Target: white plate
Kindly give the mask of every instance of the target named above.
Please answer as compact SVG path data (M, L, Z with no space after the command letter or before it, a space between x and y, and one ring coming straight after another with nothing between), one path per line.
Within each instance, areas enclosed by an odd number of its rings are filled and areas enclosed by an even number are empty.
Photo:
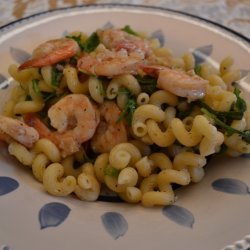
M250 234L250 200L249 196L250 174L250 157L230 158L217 158L209 162L205 178L201 183L178 190L178 199L173 207L148 209L137 205L130 205L122 203L98 202L90 203L81 201L72 197L60 198L51 196L44 192L42 185L34 180L29 169L25 169L12 158L7 155L5 146L1 143L0 170L0 246L1 250L87 249L118 249L123 250L131 249L158 250L169 249L173 250L190 249L214 250L219 249L248 249L250 240L246 235ZM117 27L122 27L127 24L137 30L141 30L159 37L177 55L197 49L204 54L211 55L207 59L215 64L229 54L235 58L235 67L243 70L244 74L250 70L250 57L249 40L235 33L201 19L175 12L155 8L115 5L96 6L69 8L38 14L3 27L0 31L0 52L1 58L0 71L1 87L7 85L10 80L8 76L7 69L9 64L22 61L32 50L37 44L49 39L59 37L69 31L80 30L90 33L97 28L112 24ZM248 75L241 82L242 87L249 93L250 79ZM2 105L7 95L8 88L1 91L0 97ZM216 190L215 181L222 185L221 191ZM236 245L231 245L236 241Z

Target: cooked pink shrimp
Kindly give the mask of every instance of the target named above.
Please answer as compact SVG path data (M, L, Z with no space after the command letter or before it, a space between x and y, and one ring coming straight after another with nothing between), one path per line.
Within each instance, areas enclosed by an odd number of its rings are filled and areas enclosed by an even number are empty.
M136 74L136 72L138 61L136 58L126 56L124 57L118 57L120 56L113 57L109 57L109 56L101 58L101 59L89 54L84 54L78 61L78 69L83 72L87 74L95 75L100 76L104 76L111 77L123 74Z
M78 52L79 48L77 42L72 39L66 38L62 38L60 39L50 40L40 45L34 50L32 54L32 58L20 65L18 69L20 70L32 67L41 67L55 64L61 61L69 58L73 56Z
M147 73L153 75L158 76L157 85L158 88L166 90L178 96L182 97L186 97L190 101L203 98L205 96L208 83L208 81L194 74L190 74L182 70L174 69L169 68L160 66L141 66L142 70Z
M118 119L121 112L115 103L110 101L106 101L101 107L100 109L101 119L99 126L97 128L96 132L91 140L91 146L94 151L98 153L103 153L108 152L116 145L120 143L128 141L127 140L127 133L126 128L123 121L121 121L117 122Z
M0 140L2 140L10 144L13 140L18 142L29 148L31 148L35 142L39 139L39 135L37 131L32 127L30 127L23 122L19 120L8 117L2 116L0 116Z
M28 124L36 128L41 138L47 138L56 144L61 151L63 157L70 155L78 151L81 144L87 141L92 138L99 123L99 113L96 109L92 104L87 96L80 94L71 94L61 99L48 110L48 115L50 119L52 126L58 131L53 132L46 127L34 114L26 115L25 120Z
M109 28L111 29L99 30L97 32L101 43L97 48L94 53L87 54L85 53L78 61L78 69L84 73L111 77L123 74L137 74L137 65L143 61L148 56L152 54L152 51L147 40L127 33L119 29Z
M98 30L97 33L102 44L108 49L118 51L122 49L125 49L129 54L133 54L134 57L138 57L142 59L143 59L149 54L152 52L149 46L149 45L148 41L140 37L133 35L130 34L120 29L109 28L109 29L102 30Z

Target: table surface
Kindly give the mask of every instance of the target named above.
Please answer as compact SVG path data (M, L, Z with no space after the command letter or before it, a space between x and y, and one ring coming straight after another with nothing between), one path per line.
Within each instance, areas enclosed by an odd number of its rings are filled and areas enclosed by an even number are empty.
M109 1L101 0L0 0L0 27L8 23L30 15L44 11L63 7L79 5L99 4L108 3L132 4L137 5L148 5L162 7L182 11L208 19L228 27L250 38L250 0L113 0Z

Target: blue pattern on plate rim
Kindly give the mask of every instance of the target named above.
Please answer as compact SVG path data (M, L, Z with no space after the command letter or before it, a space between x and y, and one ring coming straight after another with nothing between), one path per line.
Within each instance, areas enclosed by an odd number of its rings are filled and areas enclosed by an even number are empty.
M71 210L67 205L57 202L46 203L40 210L38 217L41 229L44 229L48 227L56 227L62 224L69 215ZM125 235L128 229L128 222L121 213L115 212L105 212L101 217L102 224L107 233L115 240L116 240L120 237ZM195 217L190 211L183 207L176 205L170 205L162 208L162 214L169 219L178 224L185 227L192 228L195 222ZM232 194L249 194L249 188L246 184L239 180L233 179L225 178L223 179L219 179L213 182L212 186L215 190ZM213 49L213 45L206 45L201 47L197 48L192 51L196 64L203 63L207 58L211 56ZM11 192L18 188L19 184L17 181L9 177L0 177L0 196ZM31 55L27 52L17 48L10 48L10 53L13 59L18 63L22 63ZM161 30L157 30L151 34L151 38L158 38L162 47L165 43L165 38ZM8 87L8 80L4 75L0 74L0 89ZM250 70L241 70L243 78L244 77L249 74ZM113 27L112 23L108 21L103 27ZM1 250L8 250L10 249L7 245L3 245ZM106 200L104 196L102 200Z
M2 74L0 74L0 90L3 89L7 89L9 86L9 82L7 78Z
M169 206L165 206L162 210L163 215L165 216L174 222L180 225L190 228L192 228L195 221L195 219L192 213L188 210L187 209L177 205L167 205Z
M2 196L14 191L15 190L19 187L19 183L14 179L10 177L2 176L0 176L0 196Z
M13 59L19 64L21 64L26 61L31 57L30 53L27 52L21 49L13 47L10 47L10 54Z
M128 224L126 220L122 214L115 212L105 212L101 217L102 223L105 229L112 237L115 240L122 236L127 232L128 228Z
M0 245L0 250L11 250L11 248L7 245L2 245L1 247Z
M39 212L39 216L40 228L43 229L47 228L48 227L56 227L62 223L68 216L71 210L68 206L62 203L56 202L52 202L46 204L41 208Z
M250 193L248 185L241 181L237 179L229 178L223 178L215 180L212 184L212 186L214 190L226 193L232 194L245 195Z

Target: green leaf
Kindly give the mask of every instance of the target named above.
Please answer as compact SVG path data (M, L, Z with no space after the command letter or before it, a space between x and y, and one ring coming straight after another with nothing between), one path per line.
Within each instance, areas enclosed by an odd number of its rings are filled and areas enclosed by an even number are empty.
M118 177L118 176L120 172L121 171L115 168L110 165L107 165L104 169L104 175L114 177Z
M249 145L250 143L250 130L246 130L242 132L240 132L240 134L243 140L247 142Z
M34 92L38 95L42 94L40 93L39 84L39 80L37 79L32 79L32 88Z
M81 40L81 34L77 35L79 36L73 36L75 35L71 36L69 35L65 37L67 38L74 39L72 40L76 41L81 49L82 50L84 50L84 44Z
M225 130L226 132L229 136L234 134L235 133L239 134L245 142L250 143L250 130L242 131L240 131L236 129L231 127L219 119L216 115L211 113L207 110L205 108L201 108L201 111L210 118L214 120L215 124Z
M244 113L246 111L247 107L246 103L244 99L240 97L240 93L241 93L240 89L236 88L234 90L234 94L236 95L237 99L235 104L233 108L234 108L234 110L240 111Z
M118 91L123 91L123 93L127 94L128 92L128 100L124 108L119 116L117 120L117 122L120 122L124 117L129 125L133 124L132 123L133 114L136 108L137 108L137 104L135 98L129 91L122 88L123 89Z
M201 69L202 69L200 64L197 64L194 69L196 75L202 76L201 75Z
M63 76L63 72L60 70L59 70L55 67L53 67L52 70L51 79L52 77L51 82L52 86L57 87L59 87L60 83L61 80Z
M95 50L96 48L100 43L99 37L98 36L96 32L93 32L88 38L85 43L84 46L84 52L85 50L88 54L89 53Z
M41 93L43 97L43 99L45 103L51 99L55 97L57 97L56 92L51 92L53 93L47 92L41 92Z
M137 75L136 78L140 85L143 93L144 92L145 92L151 95L152 94L156 91L157 79L154 77L147 75L143 76Z
M207 105L207 104L202 101L199 101L197 102L199 106L204 108L209 111L209 112L213 114L223 121L226 121L227 119L234 120L241 120L244 114L244 112L242 111L234 111L234 110L226 112L218 111L214 110Z
M130 34L135 36L139 36L139 34L132 29L129 25L125 25L121 30L126 32Z

